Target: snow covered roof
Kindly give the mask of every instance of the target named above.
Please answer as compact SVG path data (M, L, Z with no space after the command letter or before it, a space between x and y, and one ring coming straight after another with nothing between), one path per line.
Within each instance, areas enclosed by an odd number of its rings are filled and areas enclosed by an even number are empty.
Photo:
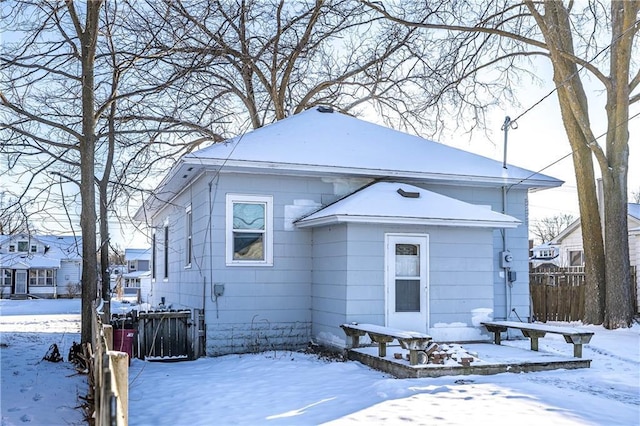
M138 248L126 248L124 256L125 256L125 261L144 260L151 260L151 249L149 248L144 249Z
M411 185L391 182L377 182L358 191L324 208L297 221L296 226L302 227L320 226L340 222L355 222L409 224L471 227L514 228L521 223L517 218L495 212L487 207L475 205L464 202Z
M634 203L628 203L628 214L638 220L640 220L640 204Z
M42 255L22 253L8 253L0 255L0 269L6 268L7 269L60 269L60 259L51 257L46 255Z
M4 246L14 242L27 240L31 244L39 244L45 247L45 256L49 258L68 259L81 259L82 249L82 238L78 236L48 235L42 235L17 234L11 235L0 236L0 245Z
M204 169L248 172L313 176L343 176L373 178L393 178L426 182L453 183L483 186L519 185L523 188L547 188L560 186L563 181L538 173L510 165L505 169L502 162L369 122L325 108L313 108L234 138L222 143L218 143L183 156L161 183L155 197L136 213L136 219L143 220L145 212L152 213L156 207L168 201Z

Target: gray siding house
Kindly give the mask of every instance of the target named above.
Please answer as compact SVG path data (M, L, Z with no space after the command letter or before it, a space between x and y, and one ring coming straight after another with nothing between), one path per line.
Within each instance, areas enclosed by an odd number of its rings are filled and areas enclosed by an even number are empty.
M429 333L438 341L488 340L479 322L488 318L529 318L527 191L560 186L560 180L463 151L319 107L312 109L219 144L183 156L162 181L155 194L137 211L136 220L147 221L152 230L152 305L163 301L167 307L204 309L206 326L206 354L215 355L265 349L299 347L311 342L341 348L347 343L339 324L350 322L364 322Z

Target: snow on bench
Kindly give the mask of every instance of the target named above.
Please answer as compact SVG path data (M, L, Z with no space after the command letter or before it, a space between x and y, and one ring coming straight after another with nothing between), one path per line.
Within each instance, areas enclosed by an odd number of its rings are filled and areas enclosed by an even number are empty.
M578 358L582 358L582 345L589 343L594 333L582 331L574 328L560 327L535 323L526 323L511 321L488 321L480 323L486 327L488 331L494 333L494 343L500 345L501 341L501 332L506 332L508 328L518 329L522 331L523 335L531 340L531 350L538 351L538 338L544 337L546 333L550 333L563 335L566 342L574 345L574 357Z
M377 343L379 357L386 357L386 351L387 343L397 340L403 349L409 349L410 365L418 365L418 351L424 351L432 340L431 336L421 333L411 331L407 331L371 324L365 324L351 323L340 325L345 333L351 340L351 348L355 348L359 347L359 337L368 334L372 342Z

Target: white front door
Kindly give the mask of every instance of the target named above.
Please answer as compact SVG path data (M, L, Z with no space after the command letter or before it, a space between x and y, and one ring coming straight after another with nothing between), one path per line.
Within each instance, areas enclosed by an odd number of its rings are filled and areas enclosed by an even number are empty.
M428 328L428 235L392 234L387 234L385 238L386 246L385 264L386 278L385 282L386 288L386 326L406 330L426 333Z
M16 271L15 280L15 294L26 294L27 292L27 271L25 270L18 270Z

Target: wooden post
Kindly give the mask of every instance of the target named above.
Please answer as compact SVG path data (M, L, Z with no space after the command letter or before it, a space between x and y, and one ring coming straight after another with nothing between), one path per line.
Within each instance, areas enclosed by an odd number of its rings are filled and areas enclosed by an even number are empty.
M126 426L128 423L128 373L129 357L126 352L110 351L108 352L110 360L112 376L112 390L117 399L117 422L118 426Z
M103 325L103 330L105 342L107 346L106 350L113 350L113 329L111 325Z
M578 344L574 343L574 357L578 358L582 358L582 344Z

